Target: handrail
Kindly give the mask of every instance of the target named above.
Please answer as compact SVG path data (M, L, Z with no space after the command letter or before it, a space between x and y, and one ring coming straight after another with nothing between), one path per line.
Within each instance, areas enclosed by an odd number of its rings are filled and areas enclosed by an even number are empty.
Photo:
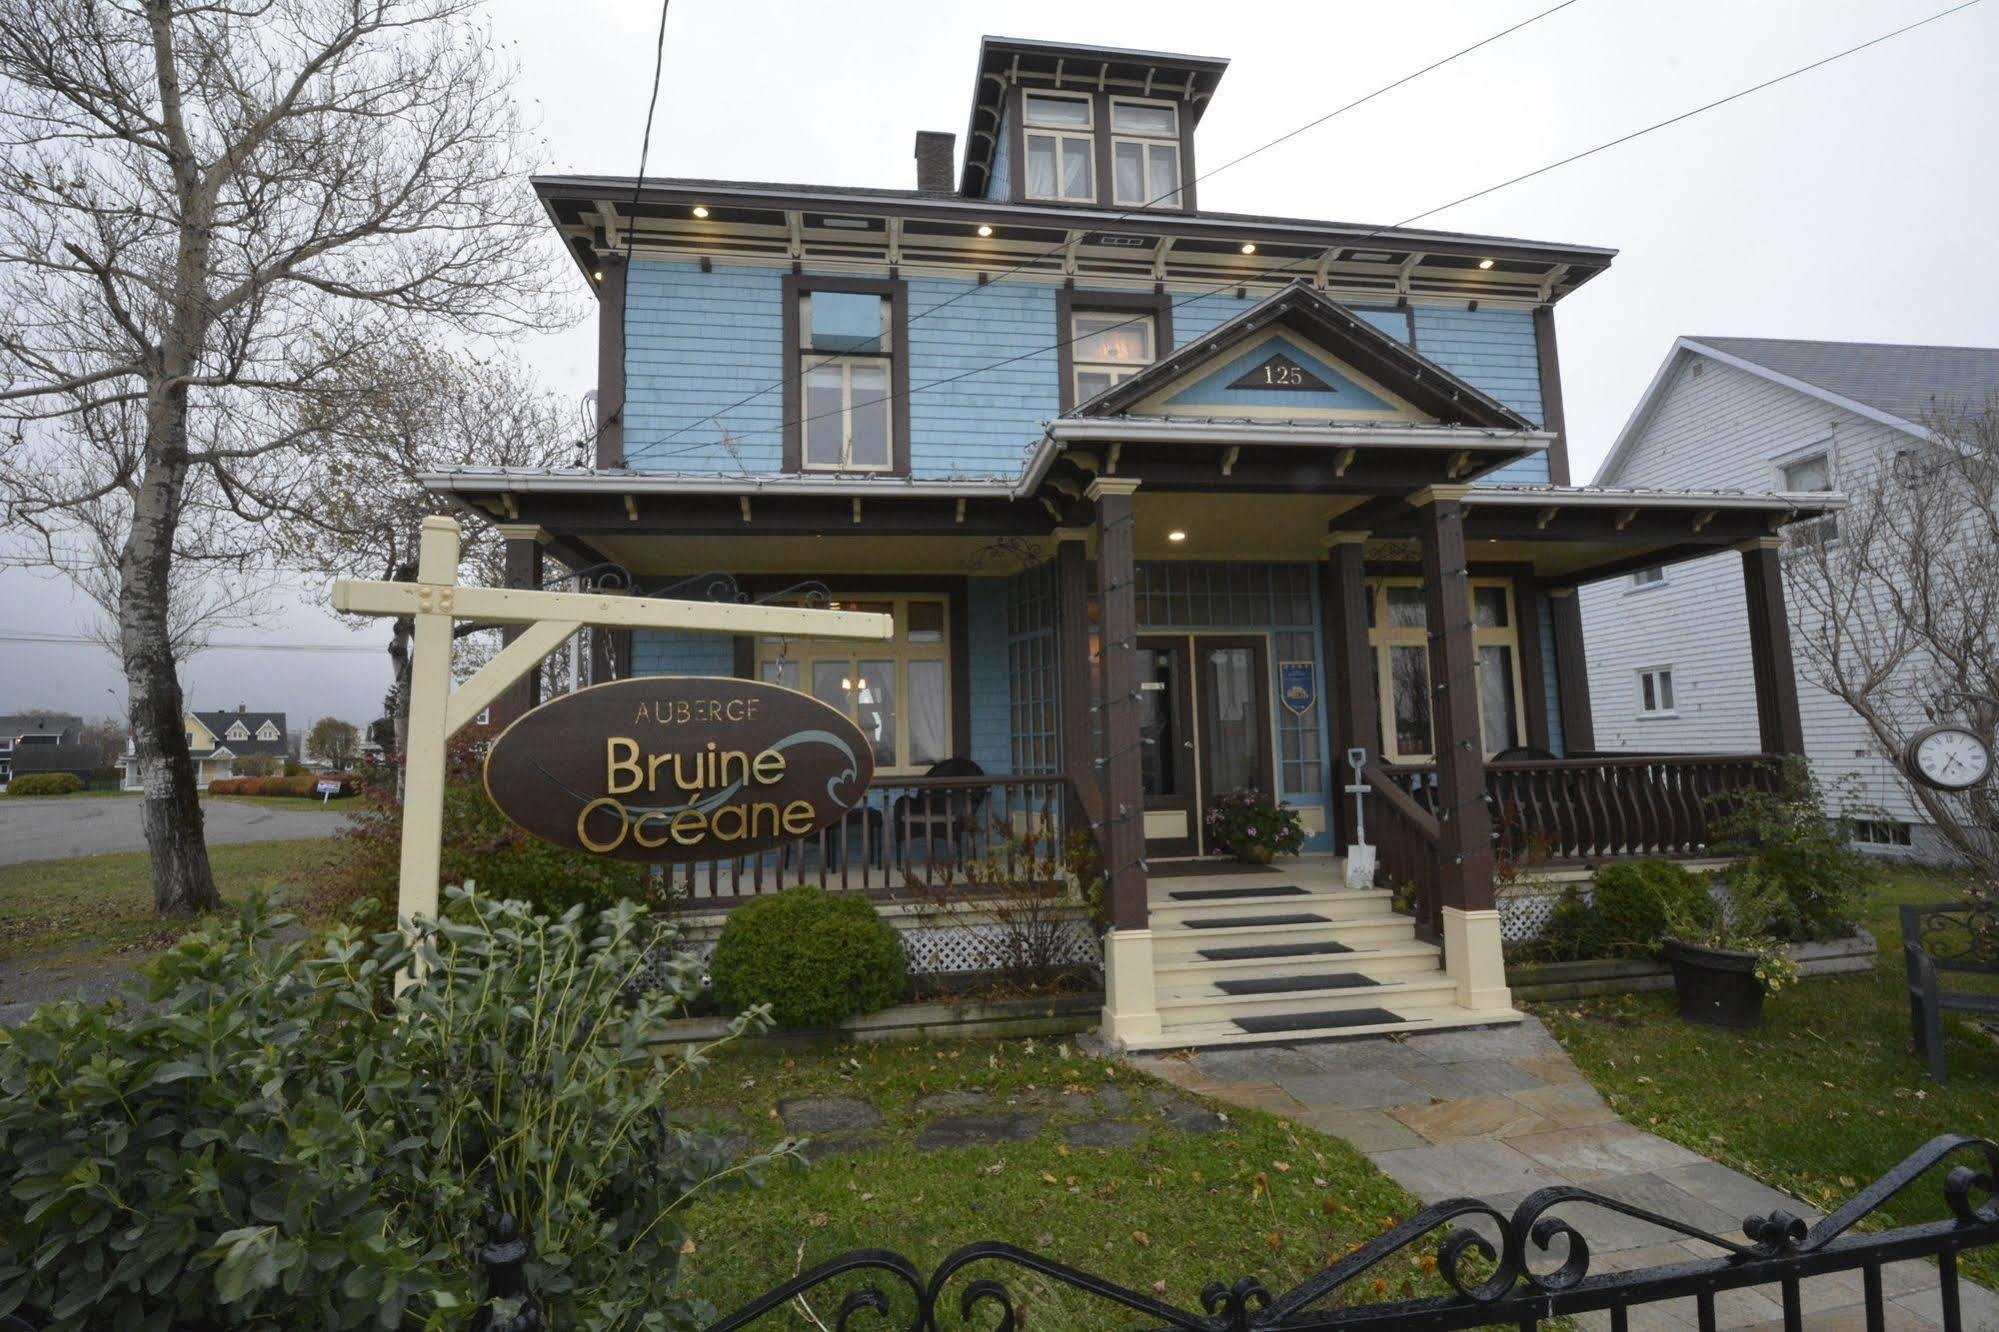
M1370 788L1368 819L1377 848L1379 877L1397 896L1396 905L1413 915L1419 932L1434 938L1442 931L1437 868L1441 833L1437 817L1399 784L1394 771L1373 758L1363 768L1363 780Z

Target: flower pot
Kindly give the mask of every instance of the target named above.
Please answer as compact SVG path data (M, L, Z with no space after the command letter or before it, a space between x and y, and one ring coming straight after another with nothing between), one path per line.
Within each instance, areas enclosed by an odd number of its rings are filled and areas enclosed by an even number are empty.
M1246 863L1267 866L1273 861L1275 852L1269 847L1259 844L1252 844L1238 849L1238 858Z
M1679 1016L1686 1021L1723 1028L1750 1029L1761 1026L1765 991L1756 974L1757 953L1706 948L1669 939L1664 945L1664 954L1673 971Z

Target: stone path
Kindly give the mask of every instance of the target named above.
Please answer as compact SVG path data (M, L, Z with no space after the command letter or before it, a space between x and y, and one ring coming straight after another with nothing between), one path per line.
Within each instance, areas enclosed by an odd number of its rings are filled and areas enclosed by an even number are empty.
M1819 1214L1789 1195L1621 1121L1537 1020L1514 1026L1309 1044L1213 1050L1188 1056L1128 1055L1132 1066L1186 1090L1266 1111L1347 1140L1426 1203L1471 1194L1509 1212L1529 1191L1572 1183L1718 1234L1739 1238L1743 1218L1781 1207L1812 1222ZM1624 1270L1717 1255L1715 1247L1604 1209L1572 1207L1566 1211L1590 1241L1593 1273ZM1935 1268L1922 1260L1884 1266L1888 1330L1943 1327ZM1803 1313L1812 1328L1864 1327L1858 1271L1804 1281ZM1745 1289L1716 1298L1719 1327L1782 1329L1782 1305L1768 1293ZM1630 1311L1632 1331L1697 1327L1691 1298ZM1961 1281L1964 1327L1999 1330L1999 1295ZM1609 1314L1578 1317L1582 1327L1609 1327Z

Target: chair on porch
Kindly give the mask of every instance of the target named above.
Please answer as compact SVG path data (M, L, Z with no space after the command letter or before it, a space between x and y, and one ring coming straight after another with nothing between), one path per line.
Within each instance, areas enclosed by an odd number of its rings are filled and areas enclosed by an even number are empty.
M983 785L955 789L923 790L897 797L890 807L890 834L895 841L897 861L907 863L910 846L921 843L928 859L934 859L939 844L962 852L969 851L978 819L991 792ZM934 763L924 774L928 778L970 778L986 776L982 766L968 757L952 757Z

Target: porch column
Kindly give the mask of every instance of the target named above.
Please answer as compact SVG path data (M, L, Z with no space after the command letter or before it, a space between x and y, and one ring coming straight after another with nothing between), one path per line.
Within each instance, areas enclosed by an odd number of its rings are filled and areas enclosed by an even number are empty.
M1552 587L1548 589L1555 651L1555 667L1565 754L1572 755L1595 750L1595 742L1580 604L1575 587Z
M503 582L509 589L538 590L543 584L544 545L550 537L546 531L533 524L501 524L496 528L503 539ZM490 709L492 728L497 731L540 704L540 669L538 665L522 676L493 702ZM522 625L507 625L501 629L502 646L510 644L527 628Z
M1090 483L1086 495L1096 505L1100 625L1102 757L1097 760L1103 789L1099 843L1105 857L1106 890L1111 926L1104 939L1106 998L1104 1017L1105 1034L1114 1041L1157 1037L1162 1029L1156 1008L1147 878L1144 865L1144 806L1138 716L1133 494L1137 479L1099 476Z
M1068 528L1056 530L1056 577L1058 673L1061 703L1060 734L1063 768L1080 809L1071 810L1071 827L1097 823L1102 815L1101 786L1096 766L1097 750L1093 740L1092 719L1096 701L1090 666L1089 617L1090 587L1086 528Z
M1800 709L1784 593L1780 555L1785 539L1769 535L1741 545L1761 749L1766 754L1803 755L1805 750Z
M1446 970L1456 984L1458 1004L1471 1009L1506 1009L1512 1006L1505 982L1499 916L1494 904L1491 823L1485 800L1479 698L1461 502L1468 486L1430 486L1411 499L1419 514L1422 570L1426 597L1439 832L1439 884Z
M1326 700L1331 729L1335 824L1344 846L1354 840L1352 800L1338 791L1352 779L1344 757L1347 748L1365 748L1373 758L1379 758L1379 707L1371 667L1371 649L1368 637L1364 560L1365 532L1335 530L1326 537L1327 563L1321 576L1321 613L1324 656L1330 681L1330 697Z

